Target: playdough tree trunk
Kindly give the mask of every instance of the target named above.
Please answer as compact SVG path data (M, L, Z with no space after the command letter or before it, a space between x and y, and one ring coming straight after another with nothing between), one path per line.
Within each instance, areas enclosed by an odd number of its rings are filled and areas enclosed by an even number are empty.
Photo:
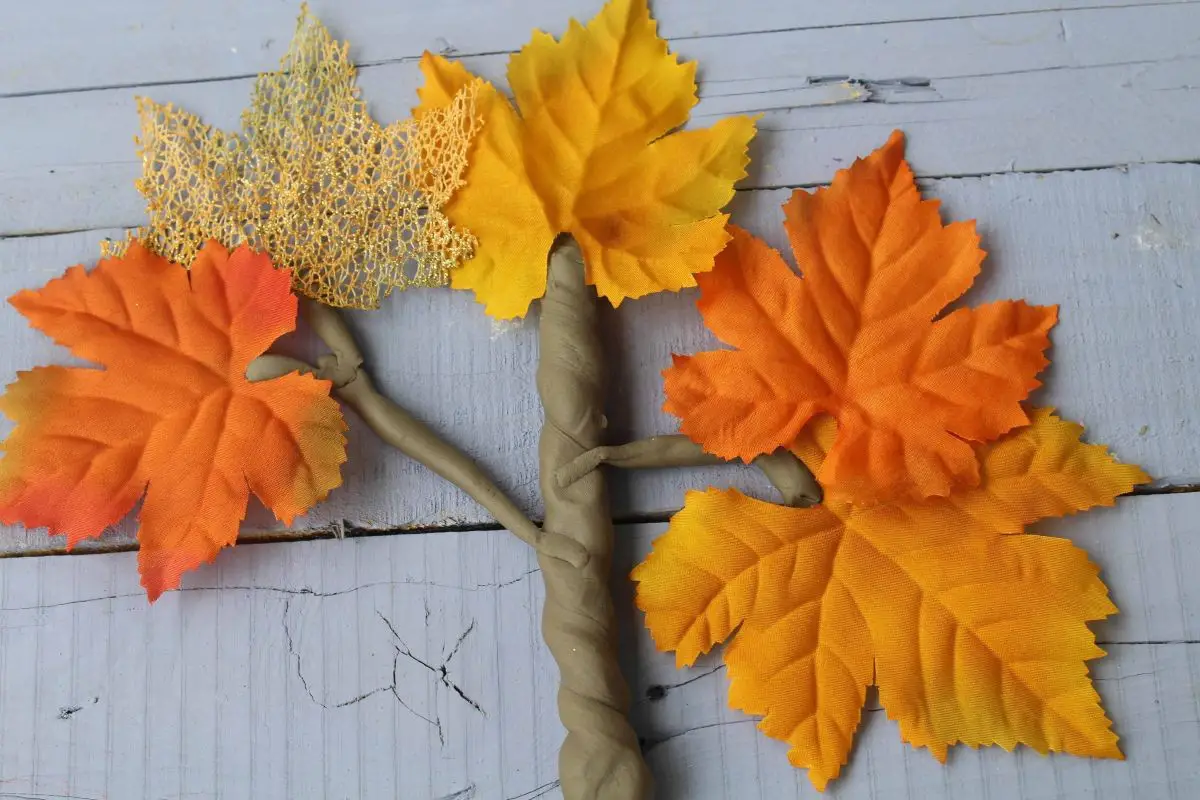
M652 795L652 780L642 757L639 742L627 718L629 694L617 660L616 623L609 583L613 540L613 530L603 472L597 469L565 487L556 480L556 471L599 444L606 421L603 414L603 362L597 326L596 295L586 283L582 257L574 240L561 239L549 257L547 289L541 306L540 349L537 384L545 416L539 447L541 486L545 507L544 530L572 538L586 549L590 558L581 568L546 554L538 555L546 587L542 634L562 673L557 706L567 733L559 758L561 785L566 800L642 800Z

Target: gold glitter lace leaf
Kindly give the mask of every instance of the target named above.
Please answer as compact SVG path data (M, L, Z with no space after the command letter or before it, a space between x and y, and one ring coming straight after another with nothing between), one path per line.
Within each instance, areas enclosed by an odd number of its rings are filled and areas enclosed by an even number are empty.
M204 241L215 238L229 248L244 243L269 253L275 265L293 269L295 291L331 306L371 309L393 289L446 285L450 269L471 256L475 241L467 231L453 227L441 209L462 182L470 142L479 125L474 85L466 87L440 112L381 126L370 117L358 91L346 44L337 42L304 7L295 36L278 72L264 73L256 80L250 106L243 114L241 135L209 127L187 111L140 98L142 177L136 185L148 201L149 224L131 235L175 263L189 264ZM103 248L107 256L121 254L127 243L109 242Z

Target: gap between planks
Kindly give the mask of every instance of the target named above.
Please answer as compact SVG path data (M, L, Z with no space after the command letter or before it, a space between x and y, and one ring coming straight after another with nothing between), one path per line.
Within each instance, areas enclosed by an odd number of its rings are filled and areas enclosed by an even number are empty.
M974 180L1002 177L1032 175L1047 177L1058 175L1112 171L1124 174L1132 167L1200 165L1200 159L1182 159L1178 160L1162 159L1089 166L1044 169L1038 168L1014 168L972 173L918 174L915 179L922 190L928 189L930 185L941 181ZM0 242L13 241L110 231L117 229L133 231L144 225L144 221L118 224L56 229L46 229L0 235ZM736 190L738 196L749 197L761 192L812 190L830 187L830 181L772 185L762 185Z
M500 524L493 522L441 525L421 525L374 528L347 525L335 526L323 526L306 529L249 532L238 537L237 545L273 544L340 539L350 539L393 536L451 534L479 532L496 532L505 530ZM138 545L130 542L115 542L107 545L103 540L93 540L68 551L65 546L8 552L0 551L0 558L28 558L95 555L137 551ZM1194 493L1200 492L1200 481L1183 483L1139 487L1119 498L1128 499ZM629 525L667 523L680 509L667 510L614 517L612 523L614 527ZM534 518L534 523L540 526L543 521Z

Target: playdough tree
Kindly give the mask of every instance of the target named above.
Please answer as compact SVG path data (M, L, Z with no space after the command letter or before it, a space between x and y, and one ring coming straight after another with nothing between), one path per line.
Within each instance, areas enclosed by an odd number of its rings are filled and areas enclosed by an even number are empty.
M615 619L609 588L613 530L603 477L597 472L570 469L603 441L605 376L596 320L597 293L615 305L650 293L696 285L692 274L709 269L729 238L721 208L732 198L734 183L744 175L755 124L747 117L728 118L707 129L678 132L696 101L695 67L670 56L643 1L614 0L584 27L573 21L560 41L540 32L508 62L508 76L516 108L492 86L443 58L427 55L421 64L426 78L417 118L445 106L457 92L474 85L485 123L473 145L465 182L446 208L451 220L470 229L480 240L473 256L451 274L451 286L471 290L494 318L521 317L540 298L538 390L546 416L538 448L546 533L578 541L588 554L585 563L573 564L543 552L539 557L546 588L543 635L560 669L559 712L568 734L560 755L560 775L568 797L646 797L651 784L635 734L627 720L628 696L615 653Z

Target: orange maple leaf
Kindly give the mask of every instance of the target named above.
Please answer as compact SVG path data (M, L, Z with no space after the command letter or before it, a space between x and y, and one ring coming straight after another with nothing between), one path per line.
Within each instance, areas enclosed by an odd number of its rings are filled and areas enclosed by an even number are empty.
M754 121L744 116L725 118L708 129L671 132L685 123L696 100L695 63L680 64L659 36L645 0L612 0L585 26L573 21L560 41L540 31L509 61L508 74L516 109L491 84L481 81L477 101L486 122L474 141L465 182L445 210L455 224L468 227L480 240L473 257L451 273L452 287L472 290L489 315L500 318L523 317L532 301L544 295L547 280L546 257L559 233L572 234L585 257L587 281L615 305L628 298L695 285L694 273L712 269L713 259L729 239L720 209L732 199L734 183L745 175L748 144L755 132ZM459 64L426 53L420 65L426 77L417 114L442 106L475 78Z
M21 373L0 400L0 409L17 424L0 458L0 521L45 527L68 538L68 548L121 520L145 494L139 517L139 571L151 601L179 584L181 575L235 542L251 490L286 524L340 485L340 466L345 460L344 422L328 382L296 373L254 384L245 379L246 366L278 337L294 328L298 301L290 292L290 272L273 269L268 257L242 247L231 253L214 241L202 248L190 270L161 259L134 241L123 258L102 260L90 274L77 265L39 290L20 292L9 301L35 326L82 358L103 365L106 369L43 367Z
M1102 447L1080 443L1081 427L1040 409L1029 426L981 449L982 485L940 499L861 507L827 494L825 506L797 510L752 499L734 491L691 492L648 558L633 571L639 605L659 649L674 651L681 667L732 636L724 655L731 682L731 706L763 718L759 726L767 735L789 742L791 763L808 769L811 782L822 790L846 761L868 686L873 683L890 718L898 720L902 738L944 760L949 745L1017 745L1098 757L1122 758L1084 662L1103 655L1086 623L1116 613L1095 565L1067 540L1022 533L1035 520L1112 504L1116 496L1149 479L1138 467L1115 462ZM823 416L802 448L808 464L816 467L835 432L831 418Z
M666 372L666 409L682 418L681 430L716 456L747 459L792 444L813 415L825 412L838 418L838 437L818 477L825 486L839 486L862 502L947 495L956 486L977 486L980 474L970 442L989 441L1029 421L1019 403L1039 384L1035 376L1047 363L1048 331L1056 322L1057 308L1007 301L957 310L933 321L943 308L970 288L984 256L972 222L941 225L937 201L921 200L903 153L904 137L897 131L884 147L837 174L831 186L813 193L797 190L784 206L785 224L803 279L794 273L776 250L732 225L733 240L710 273L698 277L701 293L698 305L707 326L737 351L716 351L680 358Z

